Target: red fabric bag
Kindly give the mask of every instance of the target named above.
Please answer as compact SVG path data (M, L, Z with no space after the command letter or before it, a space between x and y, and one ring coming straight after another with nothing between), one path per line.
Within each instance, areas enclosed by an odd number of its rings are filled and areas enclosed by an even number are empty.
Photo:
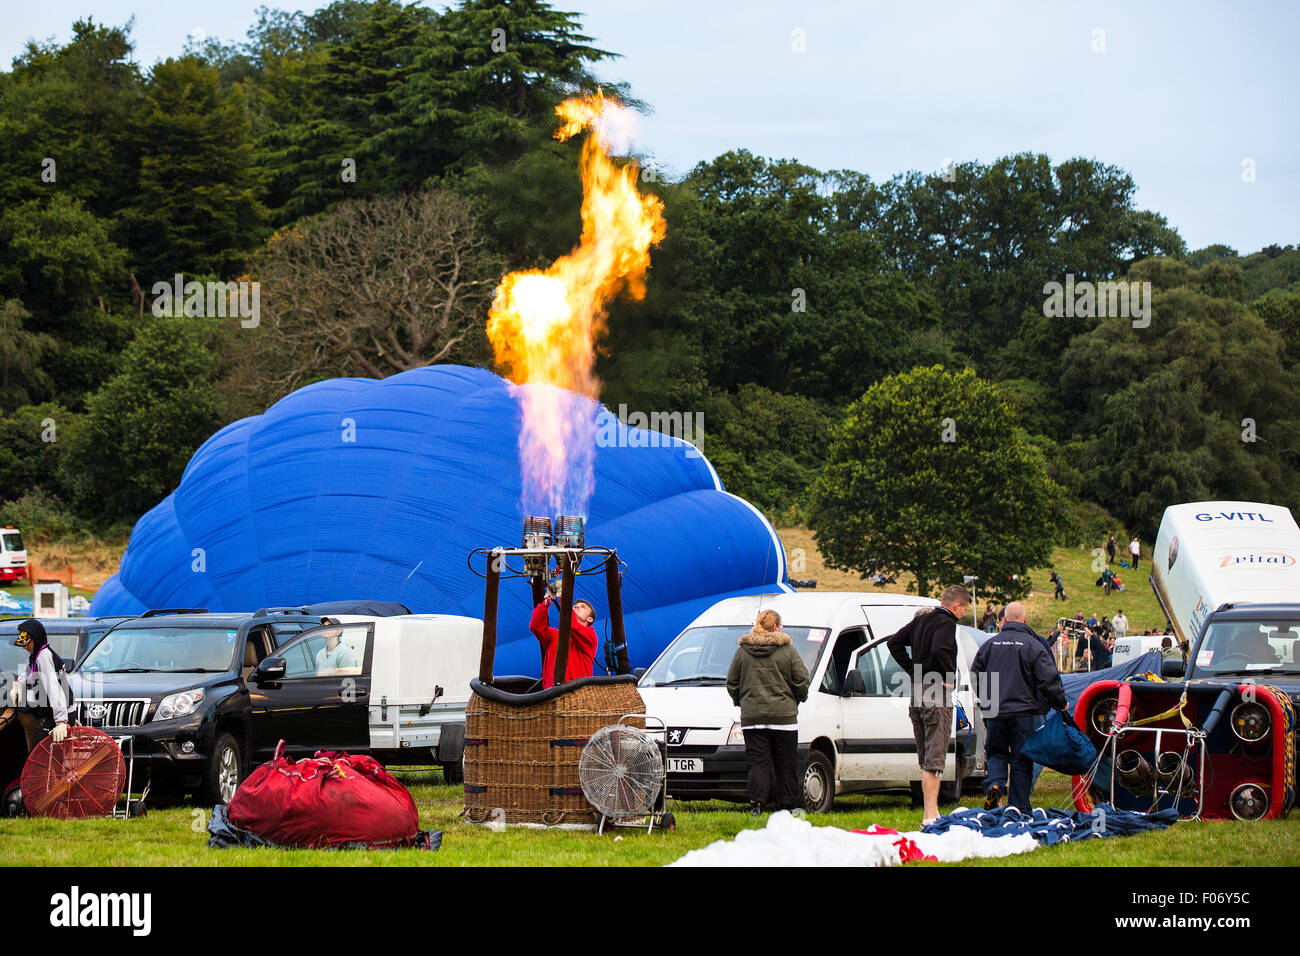
M316 848L363 844L372 848L410 844L418 832L418 811L408 790L371 757L320 751L312 758L293 761L283 756L283 741L279 742L273 760L257 768L237 789L226 813L231 824L277 844Z

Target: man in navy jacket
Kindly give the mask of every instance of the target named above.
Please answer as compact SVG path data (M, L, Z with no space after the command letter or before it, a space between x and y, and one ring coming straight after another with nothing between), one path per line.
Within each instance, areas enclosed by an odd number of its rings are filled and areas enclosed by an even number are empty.
M987 640L978 651L971 669L971 676L984 717L985 745L988 774L985 783L986 807L997 807L1004 792L1008 794L1010 804L1025 812L1032 810L1030 799L1033 763L1019 754L1025 742L1034 731L1037 716L1045 710L1043 703L1064 712L1067 702L1059 673L1045 642L1027 625L1025 608L1017 601L1006 606L1004 624L1000 632Z

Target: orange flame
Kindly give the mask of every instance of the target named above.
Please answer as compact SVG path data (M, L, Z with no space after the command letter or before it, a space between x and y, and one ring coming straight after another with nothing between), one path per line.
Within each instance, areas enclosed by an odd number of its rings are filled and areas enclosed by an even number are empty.
M496 290L486 329L498 362L516 384L535 386L520 391L523 416L520 444L525 509L546 508L545 514L568 513L585 514L592 483L596 430L595 407L572 398L571 391L595 401L601 386L594 372L595 343L604 332L608 304L620 293L638 300L644 297L650 247L662 241L666 230L660 199L637 192L638 165L632 162L620 167L611 162L602 134L608 122L619 120L623 107L599 94L568 99L555 109L563 124L554 135L561 141L591 129L582 149L580 167L584 196L581 211L583 230L579 245L544 271L528 270L508 274Z

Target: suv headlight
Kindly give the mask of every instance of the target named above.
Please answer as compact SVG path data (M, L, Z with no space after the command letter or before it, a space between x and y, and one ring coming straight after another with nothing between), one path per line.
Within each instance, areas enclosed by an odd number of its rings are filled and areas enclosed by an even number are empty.
M745 742L742 726L740 721L734 721L728 735L726 743L729 746L744 746Z
M165 720L186 716L194 712L198 705L204 698L204 690L199 688L169 695L163 698L158 707L154 717L155 720Z

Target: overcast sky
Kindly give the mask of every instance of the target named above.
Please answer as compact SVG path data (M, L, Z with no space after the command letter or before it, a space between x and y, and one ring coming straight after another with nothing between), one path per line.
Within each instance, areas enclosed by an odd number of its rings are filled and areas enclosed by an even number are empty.
M638 147L677 174L728 149L744 148L769 157L794 158L820 169L852 168L881 179L909 169L938 170L946 159L990 161L1016 151L1044 152L1057 162L1073 156L1091 157L1128 169L1138 186L1137 204L1164 214L1194 249L1222 241L1244 252L1300 240L1300 136L1296 107L1300 62L1293 49L1300 32L1300 3L1113 2L1031 3L855 2L828 0L659 0L650 4L620 0L557 0L559 9L576 9L596 45L623 56L598 68L602 78L626 81L655 111L638 126ZM136 59L145 66L181 50L190 32L241 41L262 0L139 2L135 0L6 0L0 54L7 64L29 38L67 40L73 20L86 15L118 25L135 16ZM322 3L267 4L311 11Z

